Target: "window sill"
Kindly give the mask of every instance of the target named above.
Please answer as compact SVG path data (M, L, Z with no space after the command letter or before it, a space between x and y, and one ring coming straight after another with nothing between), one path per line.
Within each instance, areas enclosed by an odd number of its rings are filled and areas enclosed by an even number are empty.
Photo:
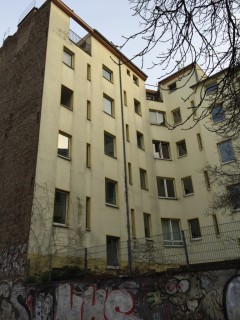
M189 240L194 241L199 241L203 239L200 237L196 238L192 238Z
M63 64L73 70L74 70L74 67L69 65L63 61Z
M162 197L158 196L159 199L172 200L178 200L178 198Z
M164 247L172 248L176 248L177 247L182 248L183 247L183 243L181 244L164 244Z
M145 151L145 148L138 146L138 150L139 149L143 151Z
M159 160L168 161L172 161L172 159L163 158L155 157L154 155L154 159Z
M166 127L166 124L162 124L150 123L150 125L161 126L162 127Z
M240 212L240 208L236 208L238 209L233 209L232 212L235 213Z
M103 76L104 79L113 84L113 81L108 79L107 78Z
M58 157L62 159L66 160L70 162L72 160L69 158L65 157L58 154Z
M67 105L60 104L60 106L64 107L64 108L69 110L72 111L73 111L73 108L71 107L65 106Z
M142 117L142 114L137 112L134 113L138 115L141 117Z
M185 197L193 196L194 194L195 193L191 193L189 194L184 194L184 198Z
M115 118L115 116L114 115L107 113L109 112L103 111L104 113L113 118Z
M63 228L68 229L68 226L65 224L64 224L53 222L53 226Z
M178 159L180 159L185 157L189 154L186 153L186 154L179 156L181 155L178 155Z
M113 156L109 154L105 153L105 155L110 157L114 159L118 159L117 158L115 155Z
M224 165L229 164L237 161L236 160L236 159L232 160L231 160L227 162L221 162L221 165Z
M119 206L113 204L105 203L105 205L116 209L119 209Z
M90 232L92 230L89 228L84 229L88 232Z
M107 265L107 269L117 270L121 268L119 266L115 266Z

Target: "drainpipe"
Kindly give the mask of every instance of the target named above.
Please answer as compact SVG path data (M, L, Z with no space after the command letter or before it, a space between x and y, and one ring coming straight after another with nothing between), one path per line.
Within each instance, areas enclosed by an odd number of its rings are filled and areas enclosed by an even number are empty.
M121 62L120 59L118 64L119 68L119 74L120 92L121 112L122 132L122 142L123 148L124 168L124 174L125 194L126 215L127 219L127 231L128 239L127 243L128 257L128 264L129 272L131 275L132 271L132 265L131 244L131 238L130 225L129 204L128 189L127 168L126 150L125 139L125 132L124 113L123 98L122 85L121 66Z

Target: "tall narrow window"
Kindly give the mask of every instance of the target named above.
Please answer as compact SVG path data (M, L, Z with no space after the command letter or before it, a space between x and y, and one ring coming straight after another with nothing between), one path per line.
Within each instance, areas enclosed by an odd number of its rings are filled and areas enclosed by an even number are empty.
M180 141L176 143L177 147L178 157L181 157L187 155L187 151L186 144L185 140L181 140L183 141Z
M135 113L138 113L136 114L141 115L141 105L139 101L135 99L134 100L134 107Z
M146 190L148 189L147 182L147 174L146 170L142 169L139 170L140 174L140 184L141 188Z
M87 80L91 81L91 65L89 64L87 64Z
M107 240L106 238L107 244L107 266L117 267L119 264L118 259L119 261L118 256L119 238L110 236L107 236Z
M106 154L112 157L115 157L115 137L112 135L106 132L104 132L104 150L105 154Z
M88 99L87 102L87 120L91 120L91 103Z
M129 184L133 185L132 184L132 168L131 163L128 163L128 176Z
M143 134L137 131L137 144L138 148L143 149L144 149L144 141Z
M197 139L200 152L202 149L203 151L203 146L201 137L200 133L197 133Z
M129 126L130 125L126 124L126 139L129 143L130 141L130 137L129 130Z
M112 205L115 206L117 205L117 182L109 179L105 179L105 200L106 204Z
M61 105L71 110L73 109L73 92L72 90L68 88L63 85L61 87L61 102L60 100Z
M185 177L187 178L182 178L183 189L184 193L185 196L192 195L194 193L193 188L192 181L191 177Z
M215 232L216 236L219 236L220 235L220 231L217 218L216 214L213 214L212 216Z
M228 187L229 194L233 209L236 210L240 210L240 183L233 185Z
M123 91L124 105L127 106L127 95L126 91Z
M66 48L64 48L63 55L63 62L67 65L72 68L74 67L74 55L71 51Z
M136 238L136 231L135 218L135 214L134 209L131 209L131 223L132 229L131 227L132 234L132 238Z
M172 111L173 121L174 125L180 124L182 121L181 113L180 108L178 108Z
M63 133L59 133L58 136L58 156L63 157L67 159L70 159L70 136L67 135Z
M197 240L201 239L201 230L200 228L199 219L197 218L193 219L188 220L190 232L191 240Z
M225 118L224 109L223 111L222 105L218 105L213 108L211 114L212 112L212 119L213 123L215 123L223 121Z
M203 173L204 173L204 177L207 189L208 190L212 189L211 188L210 182L209 178L208 171L205 170Z
M105 95L103 97L104 112L112 116L114 116L114 105L113 100L109 97Z
M90 214L91 206L90 197L86 197L86 230L89 231L90 231L91 224L90 221L90 217L91 219Z
M87 142L86 149L86 164L87 168L91 168L91 145L88 143Z
M147 213L143 213L144 219L144 224L145 238L150 238L151 236L151 215Z
M67 211L68 203L68 192L59 190L55 190L55 194L54 209L53 221L54 223L58 223L64 225L66 224Z

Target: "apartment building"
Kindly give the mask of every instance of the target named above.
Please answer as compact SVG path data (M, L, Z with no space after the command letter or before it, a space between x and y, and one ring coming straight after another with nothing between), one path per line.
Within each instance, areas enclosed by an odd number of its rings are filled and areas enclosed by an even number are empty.
M93 264L111 268L126 266L131 258L130 242L141 237L150 241L152 237L163 234L163 243L169 247L182 245L181 229L188 230L192 241L201 240L201 227L239 219L237 215L223 216L216 213L214 217L204 215L213 192L206 172L199 171L209 163L219 164L233 160L230 155L226 155L226 146L206 130L204 123L200 122L190 130L184 130L179 126L191 113L198 100L199 91L191 89L204 77L203 71L194 63L163 79L156 91L145 89L146 75L97 31L93 29L59 0L47 0L40 9L33 8L20 23L16 33L6 39L0 51L0 66L3 76L0 81L1 93L0 145L2 150L0 159L1 185L0 199L1 225L1 249L22 246L25 259L29 262L29 266L36 271L44 270L50 262L52 267L59 267L69 264L81 264L82 253L85 248L96 248ZM73 20L84 33L79 36L77 32L69 29ZM120 242L127 245L119 252ZM169 124L177 127L169 131ZM185 74L190 75L186 84Z

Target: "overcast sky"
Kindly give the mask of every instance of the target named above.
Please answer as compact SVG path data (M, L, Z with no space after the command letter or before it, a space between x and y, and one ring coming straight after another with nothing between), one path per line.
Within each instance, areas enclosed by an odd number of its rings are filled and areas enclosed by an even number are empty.
M122 44L123 40L122 35L127 36L137 31L139 27L139 22L137 18L132 16L133 12L131 10L128 0L64 0L63 2L69 6L72 10L93 28L98 30L100 32L110 41L117 45ZM6 0L8 1L1 0L0 23L0 29L1 45L5 33L10 26L9 36L10 35L16 32L18 22L21 15L33 2L30 0ZM155 85L158 81L158 77L163 76L164 74L160 67L150 70L148 69L151 65L152 60L156 57L152 54L145 58L143 70L149 77L148 78L147 83ZM131 43L122 50L124 54L131 58L136 51L136 47L142 45L139 41L138 43ZM44 2L44 0L36 0L36 7L40 7ZM141 68L141 62L134 59L134 63Z

